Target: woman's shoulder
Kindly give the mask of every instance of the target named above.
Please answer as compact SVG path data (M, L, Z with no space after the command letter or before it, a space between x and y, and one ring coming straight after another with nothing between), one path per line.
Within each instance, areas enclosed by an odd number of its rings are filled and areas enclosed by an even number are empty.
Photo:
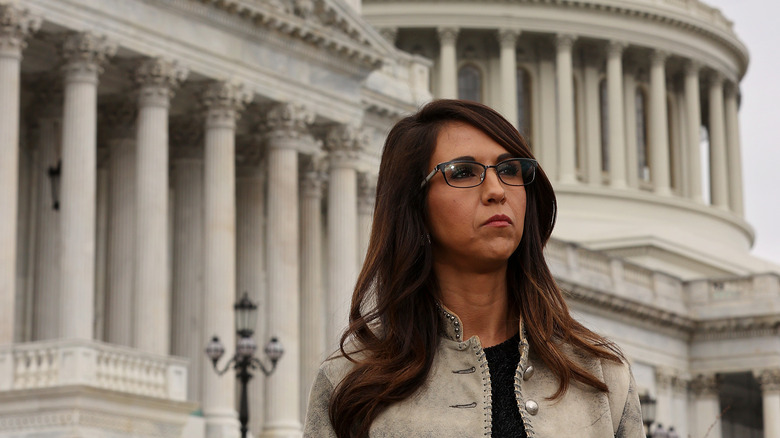
M340 382L352 370L356 363L365 358L365 355L359 347L352 341L344 345L344 352L338 350L322 363L320 367L320 371L334 386Z

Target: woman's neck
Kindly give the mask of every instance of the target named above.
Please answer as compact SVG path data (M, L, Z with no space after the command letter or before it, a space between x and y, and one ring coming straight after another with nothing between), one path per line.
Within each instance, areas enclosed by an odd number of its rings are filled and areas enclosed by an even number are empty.
M479 337L483 347L488 347L501 343L515 334L518 329L518 321L509 308L508 296L506 282L506 266L494 272L477 273L473 272L466 272L461 269L455 269L449 266L433 264L441 294L442 304L457 315L461 321L463 329L463 338L467 339L475 335Z

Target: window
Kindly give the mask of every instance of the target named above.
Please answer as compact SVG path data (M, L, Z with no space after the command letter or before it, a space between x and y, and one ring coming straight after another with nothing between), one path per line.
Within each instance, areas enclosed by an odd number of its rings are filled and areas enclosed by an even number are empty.
M466 64L458 70L458 95L460 99L469 100L477 102L482 102L482 73L479 68L472 64Z
M532 117L531 110L531 79L529 73L523 68L518 68L516 72L516 80L518 117L517 124L519 132L529 140L531 136Z

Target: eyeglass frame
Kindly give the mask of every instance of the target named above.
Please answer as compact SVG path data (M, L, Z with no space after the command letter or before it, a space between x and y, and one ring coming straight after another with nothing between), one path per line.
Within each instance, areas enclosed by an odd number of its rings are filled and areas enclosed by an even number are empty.
M454 160L437 164L434 168L423 180L419 188L424 188L430 181L434 177L437 172L441 172L447 185L454 188L471 188L480 186L483 183L487 173L487 169L492 168L496 170L496 175L501 183L515 187L520 187L528 185L535 181L536 170L538 167L538 161L532 158L518 157L514 157L503 160L495 165L488 165L472 160ZM466 163L479 165L483 167L483 171L480 177L480 181L476 185L464 187L455 186L450 183L441 169L442 167L454 163ZM529 182L521 184L513 184L507 183L503 180L498 172L497 167L509 161L513 161L518 160L533 163L533 178Z

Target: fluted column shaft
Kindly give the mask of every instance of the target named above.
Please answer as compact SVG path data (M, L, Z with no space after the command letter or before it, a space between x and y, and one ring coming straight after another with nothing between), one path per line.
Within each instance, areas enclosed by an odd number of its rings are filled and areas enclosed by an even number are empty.
M58 329L59 295L59 263L59 212L53 208L53 199L48 169L56 166L59 159L59 133L61 126L59 117L46 116L38 119L37 128L37 148L39 152L39 170L37 174L38 182L37 235L35 253L35 284L33 304L33 340L46 340L56 338Z
M558 178L558 132L557 128L555 70L554 60L551 55L547 55L548 50L542 47L539 63L539 87L540 97L539 106L541 114L540 121L539 144L546 145L535 152L550 179L555 182Z
M361 268L365 259L369 244L373 220L373 214L375 205L376 191L376 175L366 174L360 174L358 187L359 191L358 202L358 241L359 255L358 272Z
M765 438L777 437L780 436L780 370L774 369L769 369L754 373L760 385L762 394L763 426Z
M608 46L607 55L607 79L608 133L601 133L608 136L610 186L614 188L622 189L627 187L626 158L626 141L623 74L622 61L622 56L625 45L619 42L611 41Z
M326 303L323 281L322 225L322 201L325 178L323 173L315 163L307 169L302 177L301 222L301 375L301 412L305 412L306 397L321 362L326 354L326 342L327 328L324 316Z
M686 173L688 190L690 198L696 202L703 203L700 139L701 119L700 94L699 65L690 61L685 67L685 77L684 88L686 107L687 134L685 152L687 159Z
M456 44L459 30L455 28L439 28L438 33L440 45L439 70L439 98L449 98L453 99L458 98Z
M666 52L654 51L651 57L650 81L649 126L650 173L655 194L667 196L671 195L670 177L667 105L665 64L667 56Z
M636 84L635 71L629 69L624 72L623 79L625 122L625 141L626 179L627 185L631 188L638 188L639 184L638 159L637 142L637 119Z
M744 216L744 204L743 195L742 172L741 145L738 113L737 90L737 85L733 84L726 88L725 99L726 143L728 166L729 205L732 212L740 216Z
M502 29L498 31L498 36L500 47L500 71L501 97L501 109L504 117L519 129L517 90L517 74L516 51L516 44L519 32L513 29Z
M720 74L716 73L712 75L709 87L709 132L710 154L710 181L712 205L724 209L728 209L729 203L727 153L726 149L724 105L723 94L723 79Z
M204 104L207 110L204 139L204 295L204 330L207 336L217 335L228 348L235 345L235 325L232 304L236 299L236 223L235 138L236 120L248 97L239 85L222 82L209 86L203 98ZM238 422L234 404L235 382L232 378L224 379L211 372L204 372L203 412L206 419L206 434L208 438L236 437L238 432Z
M673 414L674 410L673 401L672 383L673 375L667 370L662 370L656 369L656 396L657 400L656 417L656 422L661 424L667 427L673 424Z
M695 401L696 427L694 436L705 436L709 430L708 438L722 438L722 423L720 419L720 407L716 379L714 375L710 375L704 376L700 375L692 381L691 385L695 396Z
M98 74L102 71L101 66L107 56L112 55L117 49L101 38L85 33L69 37L64 45L65 67L62 146L61 203L61 265L60 336L64 338L93 339L96 255L96 189L97 181L96 120Z
M204 293L202 272L204 267L203 254L203 204L204 168L202 156L174 158L171 176L175 195L174 202L174 244L172 296L172 308L176 310L172 315L172 338L171 351L173 355L190 358L188 373L188 396L190 400L203 401L201 383L204 374L213 373L204 367L203 345L210 333L203 333L203 309ZM189 150L196 150L193 145L186 145Z
M300 410L301 329L300 324L300 277L298 159L299 150L313 142L308 132L308 127L313 121L314 115L304 107L293 104L278 104L267 114L267 167L268 171L267 230L268 301L267 332L270 336L277 336L285 346L285 356L276 372L266 382L266 392L264 437L300 437L302 433Z
M13 343L15 318L16 271L18 190L19 190L19 142L21 55L26 44L24 39L38 28L40 21L31 19L26 12L13 5L5 4L0 6L0 20L4 24L0 34L0 115L0 157L0 209L3 213L0 219L0 345Z
M134 346L142 350L164 355L169 353L170 314L168 249L168 112L173 89L187 74L173 63L158 59L151 59L142 63L136 72L136 80L140 87L139 92L137 125L136 190L136 241L134 315Z
M608 134L602 131L601 126L600 86L598 65L596 63L596 54L586 55L583 82L585 106L584 114L586 135L585 139L586 159L586 166L585 171L586 181L591 185L601 185L602 179L602 137Z
M560 156L559 177L560 182L570 184L577 182L576 174L575 127L574 119L575 115L574 104L572 66L572 48L574 41L574 36L561 34L556 37L556 79L557 83L558 131L559 138L558 147Z

